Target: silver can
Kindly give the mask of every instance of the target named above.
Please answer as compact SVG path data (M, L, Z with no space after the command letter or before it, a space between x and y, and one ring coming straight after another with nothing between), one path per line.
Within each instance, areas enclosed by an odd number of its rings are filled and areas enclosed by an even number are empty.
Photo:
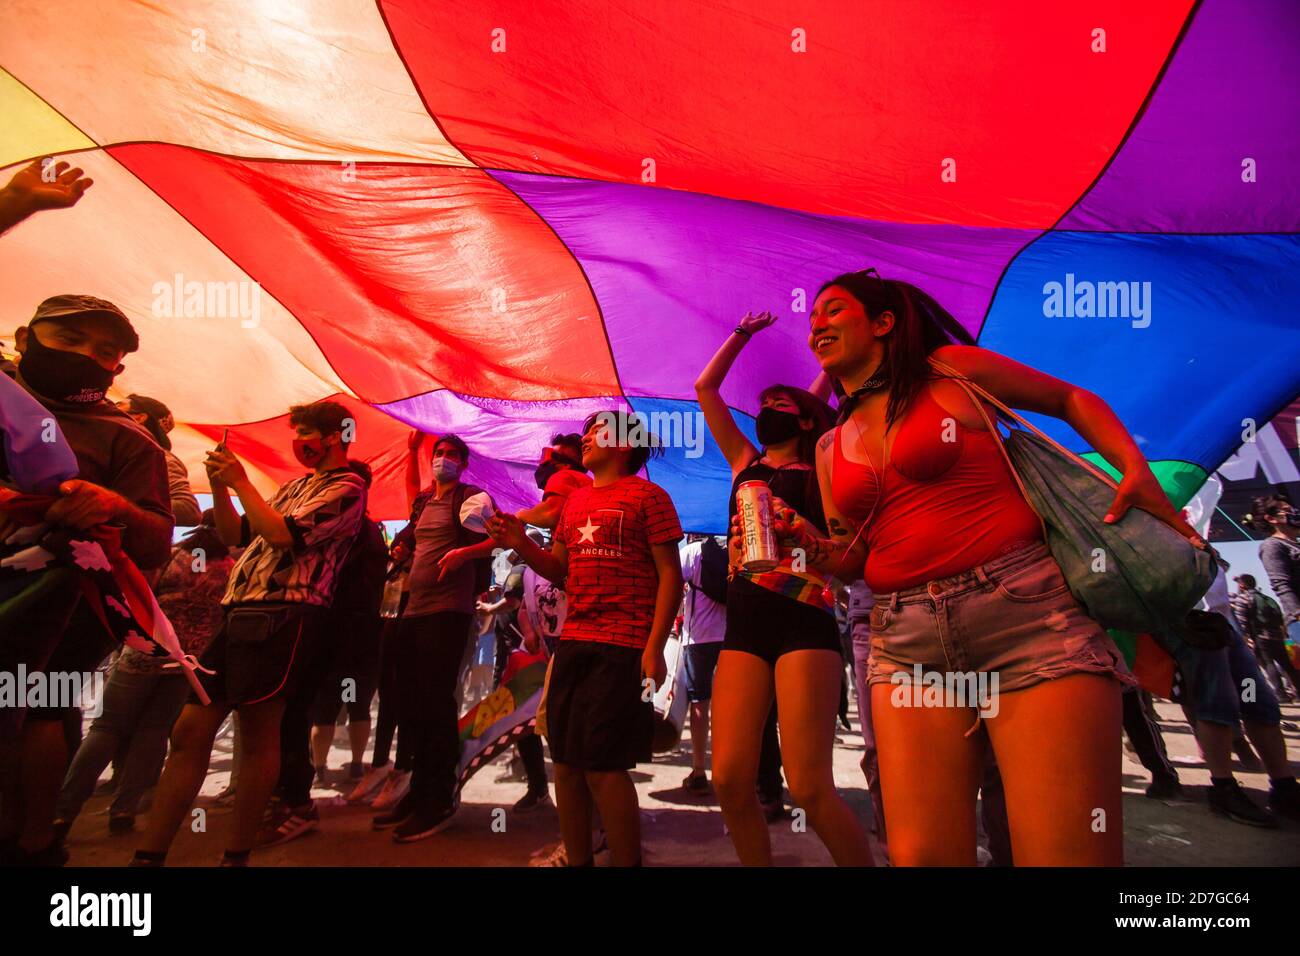
M736 497L742 540L742 566L746 571L760 573L770 571L779 565L781 557L775 532L771 489L765 481L746 481L738 487Z

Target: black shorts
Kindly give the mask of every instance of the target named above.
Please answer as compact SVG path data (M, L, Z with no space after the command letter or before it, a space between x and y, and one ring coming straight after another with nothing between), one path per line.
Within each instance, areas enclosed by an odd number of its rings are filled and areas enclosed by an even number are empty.
M221 627L200 659L201 666L217 672L211 675L195 672L213 702L235 707L291 696L307 684L319 685L333 661L332 637L324 627L326 609L314 605L292 604L250 603L227 606Z
M774 666L779 657L791 651L825 649L842 656L843 652L835 616L831 613L774 592L738 577L729 582L726 609L726 625L723 650L740 651L754 655Z
M378 615L330 610L325 627L332 631L337 651L333 665L323 681L310 711L312 726L334 725L345 707L350 722L370 720L370 706L378 684L381 619Z
M711 700L713 677L723 645L719 640L706 643L687 645L684 649L685 678L689 702L702 702Z
M546 702L547 738L553 761L587 771L623 771L650 760L655 714L651 700L643 700L641 661L644 653L640 649L589 641L560 640L553 662Z

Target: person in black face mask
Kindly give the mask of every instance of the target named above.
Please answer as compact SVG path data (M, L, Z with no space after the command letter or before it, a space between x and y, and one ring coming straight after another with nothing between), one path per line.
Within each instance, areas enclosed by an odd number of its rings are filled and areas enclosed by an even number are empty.
M77 477L60 485L58 500L46 510L45 519L51 524L85 530L105 523L121 526L123 550L145 571L168 560L173 526L164 454L145 431L104 397L126 354L138 350L139 340L126 316L113 303L85 295L60 295L41 302L29 324L16 330L17 363L0 363L2 369L51 412L80 467ZM14 734L21 734L21 758L12 750L0 755L0 807L0 862L58 865L67 858L52 830L55 802L67 761L67 742L62 725L72 708L28 708L22 726L1 720L0 744L14 743ZM20 663L31 672L86 673L95 669L112 648L112 639L79 593L54 595L63 611L20 633L0 635L0 670L13 672ZM0 516L0 542L15 530ZM10 477L0 457L0 488Z
M783 758L792 796L839 865L872 865L872 853L859 821L835 790L832 769L834 730L844 672L841 644L833 610L825 597L830 578L807 569L801 557L785 545L778 567L766 573L748 572L738 566L739 536L730 535L731 572L727 591L725 635L713 682L713 782L737 854L744 865L771 865L771 844L766 824L784 814L780 766ZM776 497L817 527L825 524L815 469L817 440L832 427L834 415L824 401L806 389L772 384L760 394L755 446L736 424L720 390L730 368L751 338L776 320L767 312L744 317L696 380L697 397L711 433L734 474L728 516L735 518L737 488L746 481L765 481ZM777 746L777 721L787 717L801 732L781 732Z
M581 463L581 436L574 434L556 434L551 440L551 445L543 449L542 458L534 473L536 484L543 494L542 501L537 505L518 512L517 517L527 524L552 530L557 524L567 496L576 489L591 484L592 480Z

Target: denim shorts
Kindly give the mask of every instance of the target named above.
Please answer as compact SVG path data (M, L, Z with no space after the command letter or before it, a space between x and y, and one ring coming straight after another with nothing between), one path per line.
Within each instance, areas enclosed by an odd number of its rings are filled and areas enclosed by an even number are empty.
M1256 658L1238 629L1234 625L1232 639L1227 647L1216 650L1205 650L1183 645L1176 657L1185 677L1191 674L1191 708L1196 719L1218 724L1236 727L1242 719L1274 726L1279 725L1282 717L1276 695L1264 676Z
M1077 601L1045 544L1038 543L995 559L963 573L890 594L877 594L870 618L871 644L869 684L888 683L897 672L922 673L996 675L998 691L1011 692L1075 673L1107 674L1123 684L1135 683L1114 643Z

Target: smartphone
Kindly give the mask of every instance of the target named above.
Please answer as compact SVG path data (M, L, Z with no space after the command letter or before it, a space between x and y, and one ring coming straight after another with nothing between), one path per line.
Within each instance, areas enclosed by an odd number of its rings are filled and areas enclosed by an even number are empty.
M227 444L229 429L230 428L226 427L223 430L223 435L221 441L216 447L224 451L227 450Z

